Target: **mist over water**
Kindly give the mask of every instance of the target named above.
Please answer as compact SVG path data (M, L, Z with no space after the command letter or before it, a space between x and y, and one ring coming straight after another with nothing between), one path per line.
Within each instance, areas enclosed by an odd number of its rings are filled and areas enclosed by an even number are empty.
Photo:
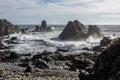
M72 41L64 41L59 39L58 37L60 33L61 33L65 26L61 25L55 25L57 26L53 25L55 26L51 26L55 29L51 32L32 32L25 34L20 34L22 33L16 34L12 34L11 33L10 38L12 37L16 37L19 39L16 41L20 43L18 44L11 45L14 47L10 50L18 52L22 54L23 53L30 53L35 54L39 52L43 52L45 50L51 51L55 51L58 48L66 48L71 50L71 52L74 51L81 51L83 50L81 49L86 47L90 49L95 46L99 45L99 43L102 38L98 38L91 36L87 39L86 40ZM109 26L99 25L101 26L97 26L102 30L106 37L107 36L113 38L119 37L120 35L120 27L118 26L111 26L107 25ZM35 26L35 25L23 25L20 27L29 28L31 30L33 30ZM115 34L115 36L112 35Z

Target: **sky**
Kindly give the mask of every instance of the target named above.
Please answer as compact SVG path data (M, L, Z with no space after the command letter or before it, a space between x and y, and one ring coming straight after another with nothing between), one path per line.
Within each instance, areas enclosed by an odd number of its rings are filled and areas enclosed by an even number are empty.
M41 24L42 19L43 20L46 20L48 24L67 24L68 20L69 21L79 20L81 23L86 24L120 24L120 0L0 0L0 18L2 19L6 19L15 24Z

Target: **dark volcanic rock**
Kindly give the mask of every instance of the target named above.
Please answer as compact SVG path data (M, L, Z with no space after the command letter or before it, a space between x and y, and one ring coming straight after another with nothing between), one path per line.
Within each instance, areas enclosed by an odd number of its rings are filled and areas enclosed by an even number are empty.
M92 35L96 35L96 37L102 37L103 35L100 29L101 28L99 28L95 25L89 25L88 31L88 35L91 36Z
M68 52L70 50L68 49L62 48L58 48L57 51L60 52L58 51L63 52Z
M70 21L68 23L61 34L59 36L60 39L65 40L76 40L83 39L87 38L86 29L84 25L79 22L80 21L75 20L74 22Z
M20 59L20 55L17 53L10 51L3 51L5 52L0 52L0 57L1 61L6 62L15 62L19 60Z
M40 30L40 27L38 25L36 26L34 31L37 32L41 31Z
M0 48L1 50L4 46L1 41L1 37L0 39Z
M40 31L52 31L52 28L49 26L47 24L45 20L43 20L41 24Z
M9 22L5 19L0 19L0 36L3 36L8 35L14 33L16 33L20 31L20 28L19 28L15 26L11 23Z
M120 38L114 40L113 40L112 40L110 44L106 50L102 51L100 55L98 56L95 66L95 74L96 80L120 80L115 78L119 75L120 69Z
M110 37L103 37L103 38L100 42L100 46L102 47L103 46L107 46L111 41Z
M41 69L49 69L49 67L46 62L46 61L39 59L34 62L35 67L37 67Z
M25 70L24 72L35 72L34 68L33 68L30 66L28 66Z

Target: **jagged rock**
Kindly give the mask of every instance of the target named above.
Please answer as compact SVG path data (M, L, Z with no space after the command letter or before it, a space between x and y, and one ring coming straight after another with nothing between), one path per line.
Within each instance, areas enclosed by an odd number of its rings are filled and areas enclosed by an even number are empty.
M100 46L102 47L103 46L107 46L111 41L110 37L103 37L103 38L100 42Z
M19 28L15 26L11 23L5 19L0 19L0 36L5 36L10 34L17 33L20 31L20 28Z
M28 66L25 70L24 72L35 72L34 68L33 68L30 66Z
M95 68L95 72L94 72L96 79L97 80L117 80L119 79L115 79L120 70L120 38L118 38L113 40L112 40L110 44L109 44L107 49L101 52L101 53L98 57L96 61ZM112 78L114 79L111 79Z
M17 40L17 37L11 37L10 40Z
M0 39L0 49L4 47L4 46L1 41L1 37Z
M41 69L49 69L49 67L46 62L46 61L39 59L34 62L35 67L37 67Z
M76 40L83 39L87 38L86 29L86 27L78 21L76 19L74 22L70 21L68 23L61 34L59 36L60 39L65 40Z
M68 49L62 48L58 48L56 52L60 52L58 51L63 52L68 52L70 50Z
M100 29L101 28L99 28L95 25L89 25L88 32L88 36L95 35L97 37L102 37L103 35Z
M52 28L49 26L47 24L45 20L43 20L41 24L40 30L43 31L52 31Z
M34 31L37 32L41 31L40 30L40 27L38 25L36 26Z
M10 51L7 52L10 54L9 58L12 59L19 59L20 58L20 54Z

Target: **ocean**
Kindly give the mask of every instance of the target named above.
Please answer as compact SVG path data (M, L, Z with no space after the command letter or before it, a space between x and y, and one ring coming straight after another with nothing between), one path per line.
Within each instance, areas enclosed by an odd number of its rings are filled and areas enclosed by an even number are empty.
M91 49L96 46L99 45L100 41L103 38L98 38L91 36L87 39L83 41L84 40L74 41L68 41L60 40L58 37L60 33L61 33L65 26L66 25L50 25L53 29L53 31L51 32L28 32L27 34L23 34L19 33L13 34L10 35L10 39L12 37L16 37L18 38L17 42L20 44L8 44L9 46L13 46L11 50L10 48L11 51L15 51L22 54L24 53L25 54L29 53L33 54L33 55L44 51L45 50L50 51L54 51L58 48L65 48L70 49L71 52L75 52L77 53L82 52L85 50L81 50L86 47L90 49ZM120 37L120 25L99 25L97 26L101 29L105 36L109 37L113 39L113 38ZM30 31L34 30L34 29L36 25L18 25L22 28L28 28ZM87 25L86 27L88 27Z

